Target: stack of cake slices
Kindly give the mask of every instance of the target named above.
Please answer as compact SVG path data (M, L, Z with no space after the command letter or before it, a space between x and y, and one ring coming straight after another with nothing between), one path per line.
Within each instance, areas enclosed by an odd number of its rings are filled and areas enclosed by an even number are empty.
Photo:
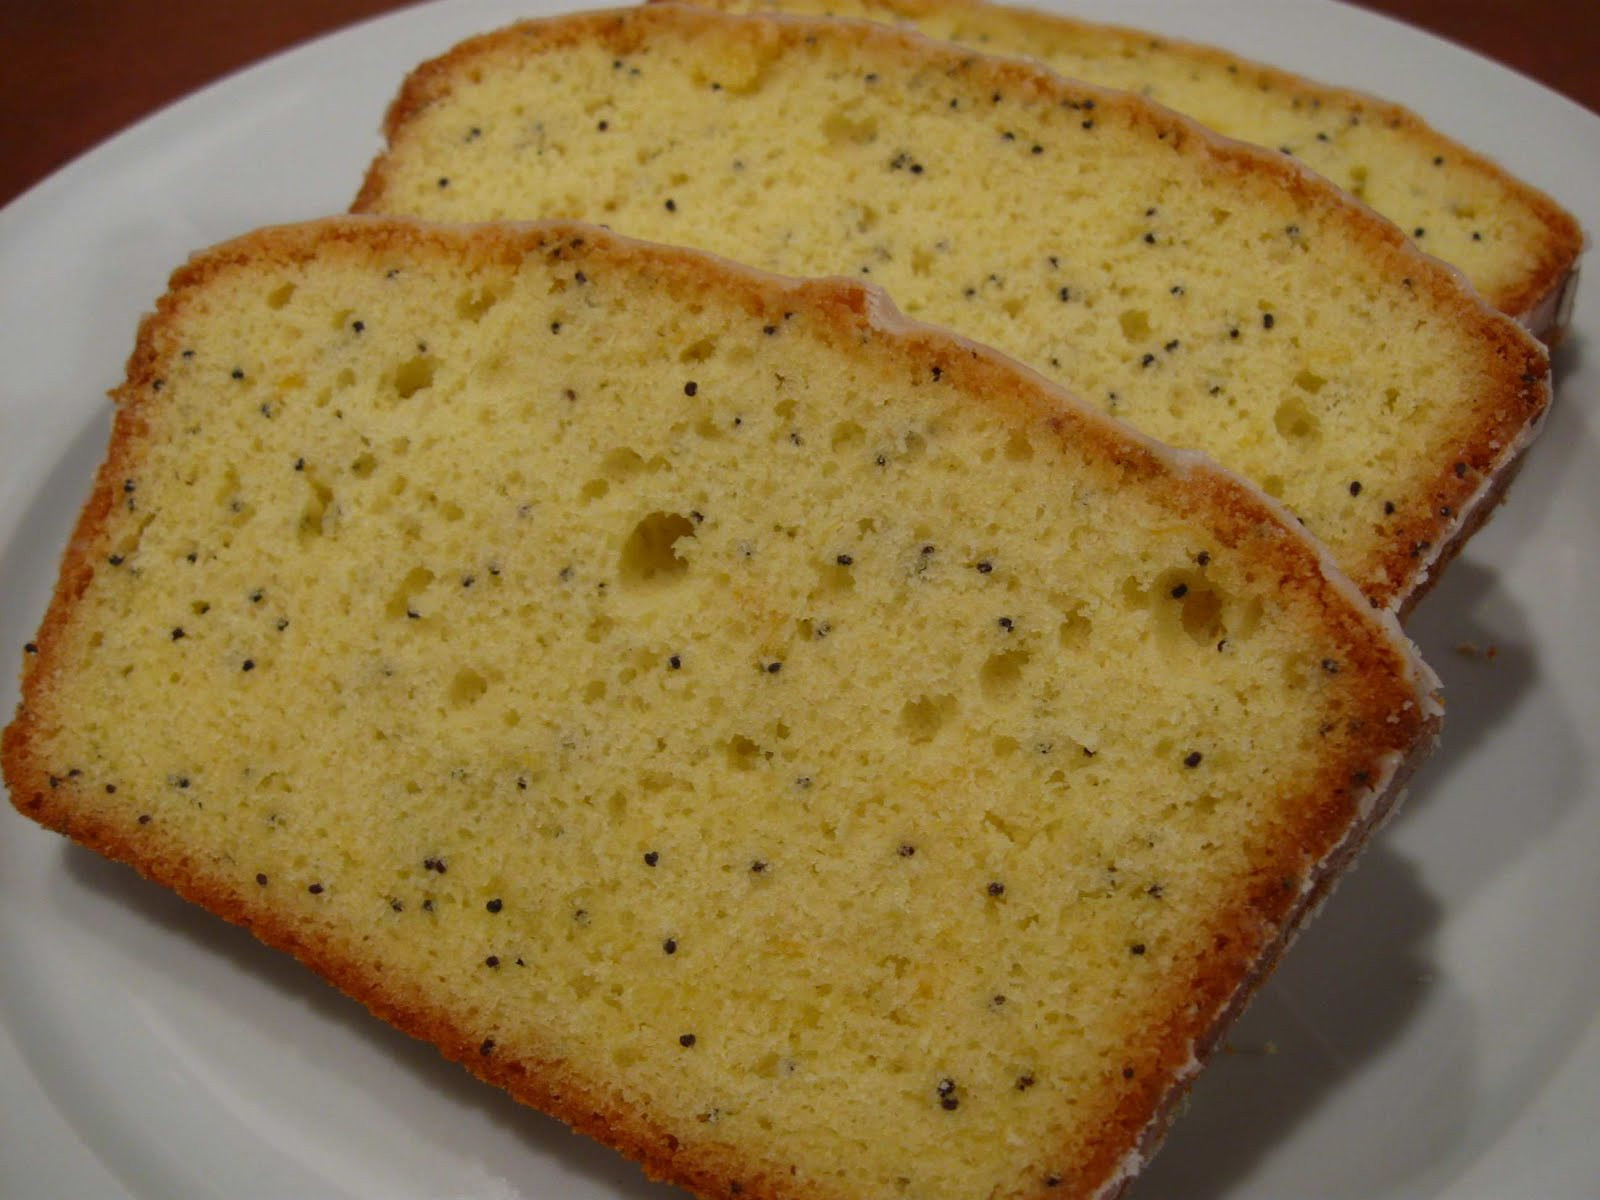
M530 21L453 47L403 80L352 214L258 231L194 255L137 331L109 447L30 654L2 762L15 807L249 929L477 1074L705 1197L1114 1197L1131 1184L1223 1031L1388 812L1440 730L1438 684L1397 623L1501 499L1551 400L1546 340L1559 337L1582 235L1556 205L1400 110L1198 47L960 0L794 1L780 14L663 4Z

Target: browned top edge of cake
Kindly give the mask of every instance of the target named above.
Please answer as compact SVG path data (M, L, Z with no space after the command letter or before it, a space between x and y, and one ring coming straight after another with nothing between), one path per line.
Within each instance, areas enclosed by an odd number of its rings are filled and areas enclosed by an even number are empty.
M410 121L486 62L501 59L515 63L573 45L596 42L623 56L657 36L719 36L782 49L824 37L951 73L965 72L979 91L1001 88L1047 103L1092 101L1098 108L1122 110L1132 124L1145 126L1172 151L1214 163L1241 181L1294 194L1298 202L1331 215L1396 280L1431 299L1437 311L1450 314L1484 344L1487 378L1482 393L1463 398L1457 451L1437 471L1392 529L1390 540L1367 562L1342 564L1375 606L1403 613L1412 607L1465 540L1488 516L1504 487L1496 479L1517 461L1536 431L1550 401L1549 357L1541 343L1483 301L1454 269L1416 249L1398 228L1312 171L1281 154L1219 136L1182 115L1133 95L1066 80L1024 60L983 56L914 32L863 21L830 21L786 15L736 16L670 2L633 9L595 11L521 23L468 40L412 71L388 109L383 128L390 150L403 139ZM374 159L352 208L356 213L381 209L388 186L388 148Z
M1576 218L1546 193L1519 178L1492 159L1439 131L1415 112L1395 102L1357 90L1314 80L1212 45L1115 24L1104 24L1027 6L997 5L981 0L855 0L864 8L883 15L884 20L915 22L940 13L992 11L1014 22L1104 38L1123 46L1158 49L1207 65L1233 71L1295 99L1330 107L1385 125L1431 155L1447 154L1453 166L1475 176L1494 180L1534 217L1544 234L1534 254L1525 260L1517 277L1500 289L1485 293L1485 300L1551 346L1560 341L1571 307L1563 304L1585 245L1585 236ZM743 10L739 0L689 0L695 4L733 11ZM782 0L757 0L765 11L783 11Z
M179 349L173 329L194 293L233 270L347 253L357 263L395 254L444 255L468 264L591 256L648 271L655 286L680 297L723 294L761 323L798 308L812 311L814 329L850 352L869 339L913 379L938 374L1014 420L1051 428L1064 450L1151 490L1185 511L1210 509L1218 537L1304 601L1348 678L1363 681L1355 696L1361 731L1332 734L1326 767L1284 806L1295 810L1293 835L1262 851L1254 876L1235 901L1223 907L1190 971L1172 983L1172 1020L1135 1058L1139 1078L1106 1115L1086 1160L1059 1169L1059 1185L1039 1184L1038 1196L1093 1195L1115 1186L1151 1148L1180 1090L1282 947L1294 922L1397 793L1399 782L1430 748L1441 713L1430 692L1436 682L1388 615L1371 613L1313 540L1272 500L1192 454L1170 450L1073 401L1050 383L992 351L903 318L877 289L848 280L791 282L700 253L638 242L573 222L483 226L431 226L405 220L355 217L264 230L201 254L176 271L155 312L145 317L121 387L110 449L69 544L55 592L25 671L19 712L0 740L0 761L13 803L21 813L135 869L304 962L387 1021L437 1047L481 1077L640 1161L648 1173L711 1196L832 1198L817 1190L798 1191L778 1167L744 1162L726 1148L690 1148L562 1060L498 1054L453 1018L337 946L305 935L293 919L219 875L202 857L154 858L131 829L80 812L72 799L83 784L66 765L40 762L33 739L37 710L58 670L61 635L104 557L107 522L128 466L137 461L165 364Z

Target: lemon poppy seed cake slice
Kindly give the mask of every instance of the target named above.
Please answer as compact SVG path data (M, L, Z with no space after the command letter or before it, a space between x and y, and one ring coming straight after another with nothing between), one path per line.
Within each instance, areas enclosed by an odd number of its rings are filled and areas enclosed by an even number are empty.
M1388 808L1439 722L1431 677L1400 634L1270 499L1200 459L1147 441L990 351L899 317L879 292L851 281L792 282L579 225L449 227L350 218L258 233L193 259L143 326L118 403L113 439L25 671L21 709L4 736L4 775L17 808L241 923L478 1074L643 1161L649 1171L713 1197L1089 1197L1114 1193L1152 1149L1182 1087L1304 915Z
M1404 608L1490 509L1549 399L1545 350L1382 219L1282 156L1225 141L1139 98L1067 82L1023 61L995 59L877 24L727 14L663 5L532 22L468 42L411 75L388 115L389 150L373 164L356 208L437 219L587 218L636 236L697 246L764 268L799 275L842 274L881 283L903 310L1001 349L1166 443L1202 450L1289 504L1377 605Z
M990 53L1029 56L1067 77L1139 93L1195 118L1220 133L1293 155L1390 218L1423 248L1458 267L1489 302L1546 340L1558 340L1570 315L1584 236L1575 219L1550 198L1481 155L1434 130L1416 114L1384 100L1305 79L1213 47L1031 9L969 0L699 0L732 11L768 10L865 19L900 24Z

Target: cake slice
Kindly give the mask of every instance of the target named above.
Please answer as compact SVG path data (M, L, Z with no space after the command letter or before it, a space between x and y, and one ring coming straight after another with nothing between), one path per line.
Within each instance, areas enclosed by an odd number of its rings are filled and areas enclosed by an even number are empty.
M259 233L194 258L143 324L118 401L113 438L24 673L22 706L3 738L4 775L16 808L238 922L479 1075L708 1197L1084 1197L1113 1195L1153 1149L1183 1087L1307 912L1388 808L1439 722L1432 677L1403 639L1272 500L1200 459L1144 440L995 353L901 318L878 291L850 281L791 282L574 224L465 228L350 218Z
M1390 102L1302 78L1213 47L1031 9L967 0L696 0L728 11L775 11L865 19L903 25L991 53L1031 57L1065 76L1138 93L1187 114L1215 131L1292 155L1374 207L1408 233L1420 247L1459 268L1489 302L1549 342L1558 340L1569 318L1584 237L1575 219L1547 196L1481 155L1434 130L1416 114Z
M1403 609L1491 509L1549 400L1545 349L1375 214L1285 156L1226 141L1140 98L1070 82L1017 59L996 59L877 24L721 13L663 5L535 21L470 41L412 73L388 114L388 148L371 167L357 209L438 219L587 218L637 236L698 246L756 266L798 275L847 274L884 285L901 309L1001 349L1164 442L1202 450L1286 502L1378 606Z

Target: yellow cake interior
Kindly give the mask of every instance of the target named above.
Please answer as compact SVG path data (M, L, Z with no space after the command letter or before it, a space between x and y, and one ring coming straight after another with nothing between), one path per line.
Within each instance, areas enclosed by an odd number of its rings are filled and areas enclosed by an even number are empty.
M951 343L874 333L810 293L731 286L552 233L535 253L462 234L405 235L219 265L150 327L145 371L121 398L127 439L105 478L111 508L87 549L92 574L28 690L28 749L85 829L215 906L312 948L346 985L444 1025L478 1056L549 1073L579 1103L624 1107L688 1150L731 1154L808 1195L947 1197L1033 1192L1080 1161L1125 1098L1183 1063L1162 1032L1183 1016L1254 895L1304 884L1316 848L1304 828L1345 761L1364 761L1418 718L1384 641L1329 585L1275 577L1271 555L1220 514L1208 471L1193 491L1050 428L1055 403Z

